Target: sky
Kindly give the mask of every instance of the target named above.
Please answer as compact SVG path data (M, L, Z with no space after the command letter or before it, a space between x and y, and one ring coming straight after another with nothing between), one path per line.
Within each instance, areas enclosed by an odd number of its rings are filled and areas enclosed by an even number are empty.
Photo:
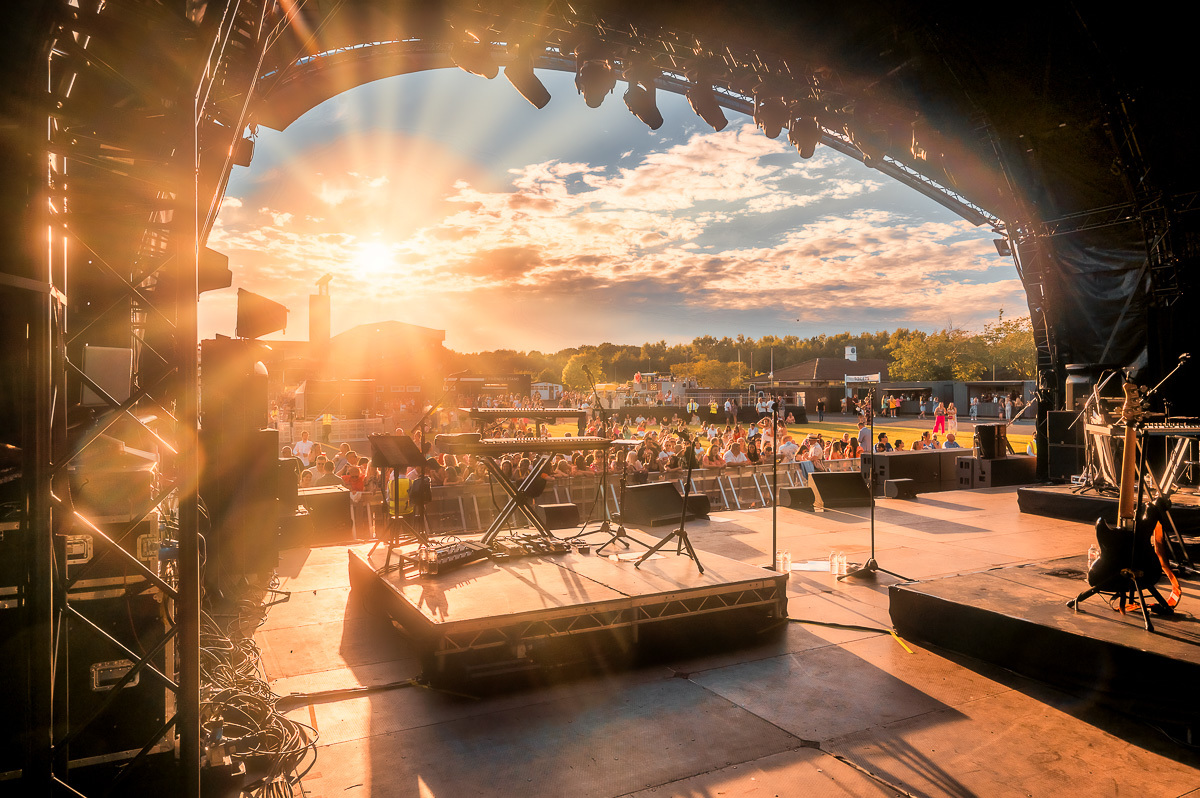
M689 341L698 336L809 336L907 327L934 331L951 325L976 331L999 314L1026 315L1025 295L1011 259L998 256L990 229L973 225L920 194L826 147L803 161L785 138L767 139L748 118L727 110L730 125L716 133L677 94L657 93L665 124L652 132L624 107L622 82L599 109L588 109L568 73L538 71L553 100L539 112L501 77L491 81L452 68L369 83L318 105L282 132L260 128L250 168L235 167L208 245L230 257L234 287L201 296L201 337L234 334L237 287L258 293L289 307L288 330L266 338L307 339L308 299L321 275L331 274L332 332L392 319L446 331L446 347L462 352L502 349L553 351L583 344Z

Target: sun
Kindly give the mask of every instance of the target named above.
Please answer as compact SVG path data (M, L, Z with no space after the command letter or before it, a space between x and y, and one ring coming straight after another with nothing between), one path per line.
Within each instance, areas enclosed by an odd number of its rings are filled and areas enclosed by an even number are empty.
M351 258L350 265L354 273L359 276L368 276L392 273L395 268L395 253L393 245L382 241L373 240L364 242L358 244Z

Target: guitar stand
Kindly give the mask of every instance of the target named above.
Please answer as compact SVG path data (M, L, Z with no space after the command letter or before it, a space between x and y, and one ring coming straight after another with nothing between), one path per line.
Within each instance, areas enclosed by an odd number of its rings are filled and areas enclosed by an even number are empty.
M1127 569L1123 569L1119 578L1128 582L1114 593L1114 598L1118 603L1119 611L1124 615L1127 603L1135 604L1142 614L1145 630L1153 634L1154 630L1150 617L1151 612L1164 617L1174 615L1174 610L1168 604L1155 585L1141 586L1136 575ZM1086 589L1066 605L1071 609L1078 610L1078 604L1094 595L1108 591L1108 584ZM1158 603L1149 607L1146 600L1152 596Z
M691 543L685 528L695 457L694 452L689 451L687 455L687 470L679 528L666 535L657 543L652 546L635 564L635 568L640 568L641 564L663 547L673 538L677 539L676 555L685 554L694 561L701 575L705 572ZM690 448L693 444L685 439L683 442Z

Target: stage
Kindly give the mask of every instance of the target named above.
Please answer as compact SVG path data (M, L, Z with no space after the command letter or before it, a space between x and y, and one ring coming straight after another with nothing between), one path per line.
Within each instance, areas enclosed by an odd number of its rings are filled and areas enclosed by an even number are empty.
M588 554L472 566L441 576L457 586L432 590L407 602L366 570L368 543L285 550L278 573L290 600L274 607L256 636L272 689L288 703L289 715L319 731L319 759L303 784L307 796L558 796L769 795L941 796L1126 795L1182 796L1200 790L1200 755L1100 702L995 664L891 633L891 577L837 582L829 572L794 570L784 585L789 623L729 645L709 639L707 619L737 615L724 610L694 618L706 648L662 646L650 661L619 656L586 674L551 668L544 679L501 691L428 687L412 680L426 670L431 650L388 612L380 594L422 616L415 628L436 629L437 602L447 594L451 603L441 618L464 618L468 607L455 598L458 581L528 588L517 597L491 590L473 614L501 624L508 610L551 614L600 593L599 581L617 603L689 587L703 587L690 560L673 555L645 563L646 575ZM1013 595L1037 585L1019 586L1004 570L1055 570L1059 561L1078 562L1095 536L1089 525L1021 513L1013 487L925 494L914 501L881 499L876 509L876 555L881 565L922 582L915 590L983 573ZM707 570L727 581L771 579L771 509L716 513L687 526ZM870 550L870 514L867 508L834 509L820 514L778 508L778 545L797 562L823 559L834 549L861 563ZM1079 579L1042 574L1040 579L1064 583L1045 610L1065 622L1124 623L1094 598L1075 617L1062 603L1076 592ZM1143 664L1116 661L1120 681L1165 682ZM366 582L376 590L350 587L348 550ZM670 622L638 624L639 648ZM1179 609L1193 613L1200 600L1190 589ZM617 577L648 581L646 593L637 593ZM599 633L611 653L624 631ZM959 636L973 633L970 620L953 622ZM658 529L636 533L650 542L660 537ZM1005 648L1028 649L1024 634Z
M1089 702L1095 702L1155 724L1200 730L1200 628L1196 614L1200 609L1200 586L1195 579L1180 579L1183 596L1173 616L1150 616L1155 632L1146 632L1140 612L1122 614L1111 610L1105 597L1093 596L1073 610L1065 605L1086 588L1086 557L1078 556L1019 566L1009 567L920 582L891 586L891 617L900 636L977 658L1059 687ZM1169 593L1165 578L1159 587Z
M394 570L384 573L387 549L381 545L372 552L361 547L349 551L350 585L377 603L377 607L401 624L416 644L426 679L441 680L580 665L609 670L623 662L632 662L648 633L656 644L671 638L686 638L690 631L714 637L719 627L754 631L778 625L786 616L786 576L711 553L698 554L705 570L701 574L692 560L675 554L673 546L637 567L627 555L599 556L574 552L472 562L445 573L422 575ZM608 550L641 554L645 549L613 547Z
M1116 516L1117 499L1115 491L1105 495L1090 491L1080 491L1071 485L1037 485L1021 487L1017 492L1019 506L1024 513L1087 523L1094 523L1095 519L1102 516L1114 521ZM1181 491L1172 495L1172 515L1184 536L1200 536L1200 497L1190 485L1186 491Z

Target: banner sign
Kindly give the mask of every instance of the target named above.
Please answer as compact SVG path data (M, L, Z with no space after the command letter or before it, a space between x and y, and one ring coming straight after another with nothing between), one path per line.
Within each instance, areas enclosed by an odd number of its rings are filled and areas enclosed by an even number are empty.
M854 383L879 383L881 380L881 374L879 373L868 375L845 375L845 381L847 384Z

